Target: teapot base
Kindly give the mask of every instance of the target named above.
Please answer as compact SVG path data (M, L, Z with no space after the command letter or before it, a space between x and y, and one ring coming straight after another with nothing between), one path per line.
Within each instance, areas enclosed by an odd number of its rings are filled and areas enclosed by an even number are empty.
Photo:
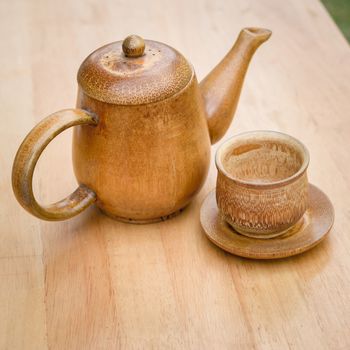
M147 219L138 219L122 217L114 215L100 208L99 209L103 214L115 220L120 221L125 223L136 224L148 224L160 222L165 221L174 217L175 217L181 213L185 208L185 207L182 208L170 214L163 216L155 218Z

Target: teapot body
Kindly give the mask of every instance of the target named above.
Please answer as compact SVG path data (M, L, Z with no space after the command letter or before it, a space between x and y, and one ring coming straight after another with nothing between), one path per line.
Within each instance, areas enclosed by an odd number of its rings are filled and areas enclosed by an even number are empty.
M243 29L229 52L199 85L192 66L179 52L166 44L132 35L121 41L117 41L103 46L91 53L82 63L77 74L78 90L77 108L58 111L46 117L31 130L18 149L12 168L12 186L17 200L28 212L43 220L64 220L73 217L95 203L107 214L120 220L139 223L163 220L175 214L187 205L203 185L208 172L210 157L210 145L215 143L224 135L230 124L236 108L245 74L252 56L258 47L271 36L271 31L255 27ZM32 183L35 166L41 154L52 139L69 127L74 127L73 138L73 166L79 185L77 189L64 199L49 205L41 205L35 198Z
M134 105L121 105L102 102L89 96L80 88L78 92L77 107L97 114L98 122L96 126L82 125L74 127L73 140L73 161L74 171L78 182L91 188L96 194L97 204L103 212L115 218L130 222L150 222L162 220L177 213L186 206L200 189L207 176L210 159L210 136L195 73L187 86L173 96L154 103Z

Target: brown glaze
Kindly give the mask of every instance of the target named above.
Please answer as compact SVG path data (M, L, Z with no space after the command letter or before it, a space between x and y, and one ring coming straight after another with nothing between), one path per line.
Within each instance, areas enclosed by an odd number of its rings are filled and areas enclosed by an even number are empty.
M145 44L144 39L139 36L135 35L131 35L124 39L122 46L123 51L126 57L141 57L144 53L145 48Z
M293 227L288 230L281 236L264 240L257 238L245 237L234 230L226 222L220 214L219 210L216 203L215 190L210 192L202 204L200 215L200 220L203 228L208 239L225 251L236 255L253 259L274 259L283 258L299 254L312 248L326 238L334 222L334 209L328 197L319 189L315 186L309 184L309 189L308 208L302 218Z
M38 157L47 143L59 132L68 126L59 118L67 112L57 112L58 118L48 117L51 127L41 137L37 135L37 127L33 129L19 150L21 162L28 158L31 165L30 172L23 171L17 156L14 165L14 190L20 203L38 217L50 220L64 219L74 215L97 199L97 204L106 214L124 221L139 222L151 222L170 217L186 206L203 185L208 172L210 157L210 145L221 137L231 121L249 61L258 46L270 36L271 32L266 30L251 28L242 31L235 46L214 71L199 86L192 66L179 52L164 44L135 36L101 47L86 58L78 71L78 82L79 86L77 106L86 116L91 112L99 118L96 127L84 125L75 127L73 139L73 161L75 173L84 195L68 199L73 206L64 204L60 214L56 214L56 208L42 208L34 199L32 192L28 195L26 190L31 188L31 175ZM223 126L218 127L221 114ZM82 201L78 206L77 197Z
M219 148L216 158L216 164L218 169L217 188L216 194L218 206L224 219L237 231L244 235L259 238L269 238L280 235L300 220L307 207L308 181L306 172L309 160L308 151L300 142L288 135L270 131L256 131L242 134L231 138Z
M212 145L222 138L230 125L238 102L245 75L251 59L257 48L271 36L271 31L266 29L258 28L244 28L240 33L233 47L222 60L205 78L200 84L201 93L204 99L205 109L208 120L208 124Z
M42 219L51 220L62 220L67 219L76 215L97 200L94 192L82 184L68 197L58 202L48 206L44 206L37 203L33 194L32 181L35 166L42 152L52 139L67 128L83 124L88 125L87 128L92 128L91 125L97 125L97 118L91 114L81 110L65 110L52 114L40 122L29 134L24 140L17 153L14 161L12 175L12 186L17 199L22 206L32 214Z
M150 40L145 40L145 51L142 56L132 57L126 57L123 51L123 42L119 41L109 44L98 49L86 58L79 69L77 78L79 85L86 94L93 98L104 102L127 106L145 104L157 102L170 97L179 92L187 86L194 74L193 68L185 58L178 52L165 44Z
M94 128L81 126L74 129L73 142L73 161L75 173L79 182L83 183L96 192L98 198L97 205L110 215L132 221L153 221L177 211L187 205L205 181L210 161L210 141L206 121L200 101L197 81L194 76L189 85L178 94L164 101L145 105L125 106L106 103L93 99L80 90L77 105L79 109L87 107L99 116L99 124ZM181 102L182 109L178 109Z

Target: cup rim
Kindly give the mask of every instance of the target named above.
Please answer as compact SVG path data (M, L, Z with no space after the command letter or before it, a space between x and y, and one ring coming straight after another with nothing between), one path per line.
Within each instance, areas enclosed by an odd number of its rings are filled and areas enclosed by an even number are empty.
M216 168L220 172L226 177L238 184L243 185L249 187L268 188L274 186L283 185L289 183L298 178L305 172L309 164L310 159L309 152L305 145L300 141L294 137L290 135L278 131L268 130L256 130L254 131L249 131L240 133L231 137L222 144L219 147L216 152L215 159ZM222 162L222 157L225 153L235 142L248 136L265 136L267 137L273 135L277 139L281 141L291 141L299 147L301 152L303 156L303 162L297 172L288 177L277 181L273 181L266 183L257 182L244 180L239 178L232 175L226 171Z

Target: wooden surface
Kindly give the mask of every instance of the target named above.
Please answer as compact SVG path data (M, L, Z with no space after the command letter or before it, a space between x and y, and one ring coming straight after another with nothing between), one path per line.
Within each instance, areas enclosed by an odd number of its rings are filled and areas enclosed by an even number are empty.
M0 349L166 349L348 349L350 345L350 155L350 48L318 1L239 0L229 1L104 1L95 2L61 1L15 1L0 2L0 32L2 49L0 59L1 88L0 93L1 116L0 139L0 231ZM277 261L253 261L229 255L210 243L200 228L199 211L201 201L215 185L216 172L213 161L207 182L196 200L179 216L166 222L147 226L137 226L115 222L93 208L66 223L42 222L26 213L16 201L12 192L10 177L13 158L20 143L29 130L46 115L63 108L74 107L76 95L75 75L82 60L97 46L123 38L132 33L165 42L181 51L194 65L200 79L215 65L233 43L240 29L248 25L272 28L273 35L254 57L248 73L234 123L225 138L236 133L253 129L272 129L288 133L302 140L310 150L309 179L329 196L335 207L335 225L328 239L309 252L296 257ZM51 144L41 159L34 179L37 196L44 202L60 199L76 187L71 164L71 132L67 131Z

